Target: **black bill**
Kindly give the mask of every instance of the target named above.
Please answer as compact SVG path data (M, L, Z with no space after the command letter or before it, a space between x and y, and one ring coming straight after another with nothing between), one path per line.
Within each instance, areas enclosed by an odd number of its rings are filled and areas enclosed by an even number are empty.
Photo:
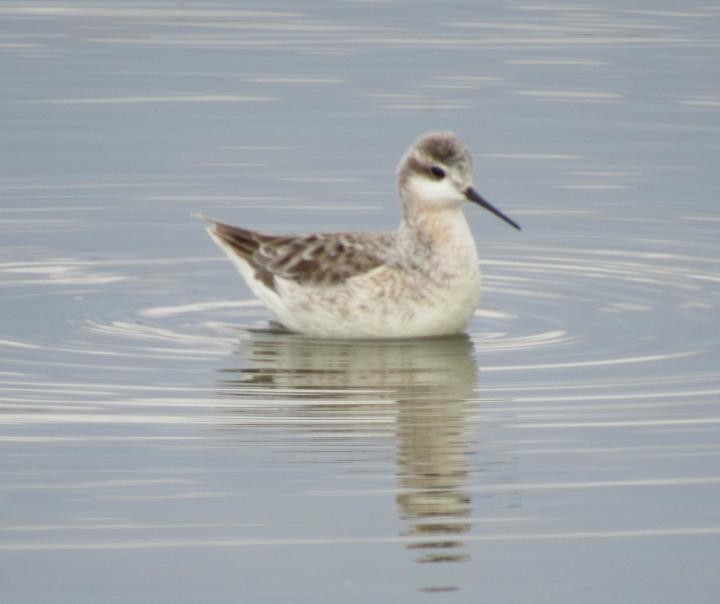
M508 223L518 230L521 230L521 226L511 219L487 201L470 186L465 192L465 197L483 207Z

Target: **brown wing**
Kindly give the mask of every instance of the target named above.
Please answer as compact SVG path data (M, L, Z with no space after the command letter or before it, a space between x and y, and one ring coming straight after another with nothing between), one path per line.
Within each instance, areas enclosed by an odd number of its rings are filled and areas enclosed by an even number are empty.
M275 289L275 277L280 277L303 284L322 285L338 285L350 278L367 272L385 263L380 252L388 243L388 236L380 234L370 237L347 233L299 236L271 236L213 221L211 231L241 257L255 270L255 275L265 286Z

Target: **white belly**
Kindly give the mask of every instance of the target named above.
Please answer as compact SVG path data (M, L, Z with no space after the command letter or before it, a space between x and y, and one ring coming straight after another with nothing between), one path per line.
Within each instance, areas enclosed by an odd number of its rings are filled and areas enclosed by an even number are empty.
M300 288L292 285L283 288L284 309L272 309L276 319L289 329L309 336L331 338L402 338L447 335L461 333L467 326L477 306L480 294L480 271L476 270L440 287L426 283L421 287L413 287L414 284L395 280L381 271L369 278L333 289Z

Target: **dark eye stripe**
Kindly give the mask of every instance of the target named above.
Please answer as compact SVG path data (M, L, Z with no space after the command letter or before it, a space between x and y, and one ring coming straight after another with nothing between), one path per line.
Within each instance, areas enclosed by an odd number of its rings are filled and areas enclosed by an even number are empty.
M439 179L443 179L446 175L445 171L442 169L436 166L432 166L430 169L431 174L435 177Z

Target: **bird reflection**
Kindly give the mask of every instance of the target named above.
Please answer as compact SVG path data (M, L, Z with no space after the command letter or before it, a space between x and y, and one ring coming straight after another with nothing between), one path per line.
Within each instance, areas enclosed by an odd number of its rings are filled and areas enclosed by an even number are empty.
M462 551L462 542L455 538L470 530L471 499L462 487L469 481L466 457L470 441L468 425L472 402L465 400L415 400L400 401L397 429L398 443L398 481L401 488L397 501L400 513L409 523L407 534L434 537L438 539L415 543L408 546L423 551L418 562L437 562L462 561L467 557Z
M270 426L340 437L359 432L392 436L396 443L397 504L399 515L404 525L403 534L410 537L408 546L417 562L455 562L467 559L461 536L470 530L471 499L465 488L469 479L468 455L471 449L477 372L472 342L467 336L395 341L345 341L317 340L291 334L268 332L249 333L239 351L238 366L225 370L220 389L225 396L270 401L262 415ZM242 416L258 411L258 406L239 405L231 410L238 424L247 425ZM263 421L254 421L253 426L263 425Z

